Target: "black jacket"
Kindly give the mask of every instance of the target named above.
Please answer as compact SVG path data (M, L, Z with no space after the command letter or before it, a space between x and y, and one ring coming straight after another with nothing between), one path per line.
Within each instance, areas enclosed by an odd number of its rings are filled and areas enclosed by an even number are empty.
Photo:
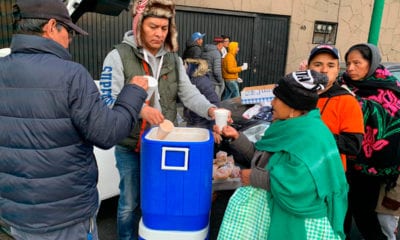
M109 148L128 135L135 123L147 94L143 89L129 84L123 89L112 110L101 101L99 92L91 76L83 66L72 61L69 52L54 41L42 37L30 35L14 35L11 45L12 54L0 59L0 196L0 214L1 220L22 231L42 233L61 229L85 220L94 215L99 206L97 189L98 171L93 149L93 145L103 148Z
M202 50L201 46L200 46L195 42L190 42L190 40L188 40L186 44L186 47L182 56L183 61L184 60L188 58L195 58L193 59L201 58Z

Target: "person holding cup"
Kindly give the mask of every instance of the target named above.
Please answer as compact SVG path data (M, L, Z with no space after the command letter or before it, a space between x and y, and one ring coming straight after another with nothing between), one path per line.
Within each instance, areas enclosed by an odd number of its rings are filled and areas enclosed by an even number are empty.
M244 81L239 77L239 73L248 69L248 63L244 63L239 67L237 63L236 57L239 51L239 42L229 42L228 52L222 61L222 75L224 79L225 83L225 89L223 94L222 99L225 100L233 98L240 96L239 86L238 83Z
M251 169L242 169L241 174L242 187L238 188L230 199L217 239L289 239L293 240L318 239L322 236L326 239L344 239L343 224L347 208L347 200L348 186L334 137L322 120L319 111L316 107L318 99L318 91L324 89L328 82L327 75L311 70L290 73L279 80L273 91L275 97L272 102L273 114L273 121L260 140L254 144L248 140L246 136L230 126L224 126L221 132L216 125L213 130L231 139L230 145L242 153L252 164Z
M128 136L130 131L138 124L139 113L145 99L148 86L147 79L136 76L127 80L112 109L108 108L100 99L100 95L94 80L83 66L73 61L68 49L74 34L87 35L86 31L74 24L63 1L59 0L17 0L13 6L13 25L15 32L12 38L10 55L0 58L0 92L2 106L0 113L0 145L1 149L0 168L0 221L10 226L10 232L14 239L55 239L59 240L82 239L98 239L96 219L99 208L99 192L97 188L99 173L96 158L93 151L95 146L106 150Z
M117 144L115 148L115 154L120 177L120 194L117 213L117 225L118 239L137 239L140 216L140 139L142 131L152 125L158 125L166 119L176 123L177 109L177 99L179 98L183 104L198 115L207 119L214 119L214 110L218 107L209 102L190 81L186 73L182 60L178 55L177 31L175 21L175 2L171 0L152 0L142 1L133 1L132 10L132 30L126 32L121 44L116 45L114 49L107 54L103 64L103 69L100 80L100 90L102 99L111 109L122 88L132 76L150 76L156 79L158 84L149 100L149 104L143 105L140 113L142 125L134 129L127 138Z

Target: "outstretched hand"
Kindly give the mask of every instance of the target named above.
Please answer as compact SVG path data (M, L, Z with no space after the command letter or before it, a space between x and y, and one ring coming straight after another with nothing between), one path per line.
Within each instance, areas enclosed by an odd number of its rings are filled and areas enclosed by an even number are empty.
M214 142L218 144L221 143L222 139L222 136L228 138L234 139L235 141L238 137L239 139L239 132L234 128L228 125L223 127L222 132L219 128L219 126L215 125L213 127Z
M228 125L228 126L223 127L222 131L221 132L222 136L233 139L234 140L238 139L239 137L239 132L233 127Z
M140 113L141 117L146 120L146 121L152 125L158 125L164 121L164 117L162 113L158 110L157 109L147 105L145 105L142 109Z

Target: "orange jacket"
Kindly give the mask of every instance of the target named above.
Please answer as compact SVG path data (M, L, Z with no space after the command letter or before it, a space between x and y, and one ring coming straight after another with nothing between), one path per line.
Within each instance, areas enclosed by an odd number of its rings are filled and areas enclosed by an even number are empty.
M351 95L348 91L342 88L335 83L329 90L321 94L318 101L317 106L320 110L322 119L334 135L341 157L343 166L346 171L347 167L346 160L346 155L357 155L361 148L364 131L363 114L360 106L355 97Z
M241 66L237 66L237 63L236 58L238 46L238 42L230 42L229 44L228 51L227 55L222 60L222 77L226 80L237 80L239 77L238 72L239 74L242 70Z

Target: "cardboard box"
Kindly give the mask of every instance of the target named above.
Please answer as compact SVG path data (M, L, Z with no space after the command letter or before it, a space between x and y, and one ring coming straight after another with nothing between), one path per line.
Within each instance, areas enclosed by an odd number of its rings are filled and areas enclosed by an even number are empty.
M258 86L246 87L241 91L241 103L244 104L254 104L263 102L264 103L270 103L274 97L272 91L275 86L275 84L269 84L267 85L262 85Z

